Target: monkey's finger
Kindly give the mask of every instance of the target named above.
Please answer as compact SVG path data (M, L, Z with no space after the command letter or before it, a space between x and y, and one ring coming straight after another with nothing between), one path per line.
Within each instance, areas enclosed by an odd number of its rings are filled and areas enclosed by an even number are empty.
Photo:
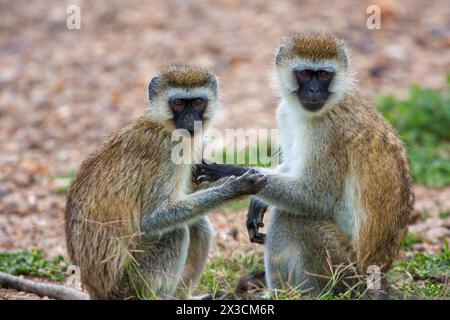
M245 172L245 173L238 177L238 179L244 179L248 177L251 178L253 174L251 172L252 169Z
M265 239L263 238L261 239L257 238L252 242L255 243L263 245L265 244Z
M267 181L267 176L263 175L259 176L257 181L260 183L266 183Z
M212 181L212 178L210 176L206 175L199 175L196 179L197 182L202 183L200 182Z
M229 177L228 178L225 182L226 183L232 182L237 180L237 178L233 175Z
M265 176L258 176L254 181L254 183L257 188L261 188L265 186L267 183L267 177Z
M252 180L256 182L260 180L261 179L266 179L268 178L264 175L258 172L254 173L250 173L250 171L248 171L243 175L240 177L248 177L249 180Z
M265 244L266 235L261 233L259 233L253 238L252 242L260 244Z
M253 228L248 228L249 239L251 243L252 242L253 242L258 232L257 233L257 229Z

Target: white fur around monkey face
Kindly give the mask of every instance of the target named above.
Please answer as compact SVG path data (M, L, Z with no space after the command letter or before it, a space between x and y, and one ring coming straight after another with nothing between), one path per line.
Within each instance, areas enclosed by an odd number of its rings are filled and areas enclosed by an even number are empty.
M297 106L306 117L316 117L326 113L342 100L345 94L352 86L354 81L351 73L343 63L333 59L318 61L306 58L294 57L294 58L281 64L276 66L275 75L275 84L280 91L282 99L286 101L290 105ZM306 69L316 71L322 70L335 73L333 79L329 87L330 95L325 105L319 111L313 112L308 111L303 108L296 94L298 88L298 84L295 78L294 70L301 70Z

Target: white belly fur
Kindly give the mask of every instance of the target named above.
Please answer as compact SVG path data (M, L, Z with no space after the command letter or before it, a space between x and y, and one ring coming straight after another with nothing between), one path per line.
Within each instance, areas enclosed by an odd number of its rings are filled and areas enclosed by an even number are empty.
M342 231L346 234L351 237L353 243L355 242L360 222L360 209L358 203L356 179L353 175L349 175L345 180L344 191L335 213L335 221Z
M303 175L304 168L310 145L310 139L311 133L309 132L307 123L304 118L300 117L296 113L289 110L289 106L285 104L281 104L278 113L278 119L280 134L280 146L281 146L283 162L285 163L288 170L284 172L292 176L299 177Z

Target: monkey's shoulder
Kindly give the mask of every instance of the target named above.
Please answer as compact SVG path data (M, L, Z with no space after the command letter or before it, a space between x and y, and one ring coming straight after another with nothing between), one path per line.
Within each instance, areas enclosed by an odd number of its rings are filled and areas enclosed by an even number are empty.
M357 93L353 95L347 95L343 102L338 105L340 118L337 133L343 143L348 145L352 149L359 152L366 150L369 152L403 152L403 144L397 132L387 120L379 113L371 102Z

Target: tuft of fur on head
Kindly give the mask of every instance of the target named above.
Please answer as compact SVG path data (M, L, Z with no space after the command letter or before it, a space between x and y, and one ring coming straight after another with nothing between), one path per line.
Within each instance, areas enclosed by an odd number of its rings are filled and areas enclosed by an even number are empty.
M151 119L160 123L173 129L173 125L169 121L174 117L168 105L169 99L203 97L208 100L208 104L203 116L205 121L208 122L212 119L220 104L218 100L217 91L218 81L215 75L207 69L199 66L189 65L169 65L162 68L158 74L151 80L148 88L149 92L150 108L149 106L148 114Z
M350 61L349 52L345 42L329 33L321 32L310 32L306 33L298 33L293 35L283 44L277 50L275 60L275 82L276 86L280 91L282 99L285 99L288 105L300 107L306 115L315 116L321 115L325 113L337 104L343 99L345 94L353 85L353 74L350 69ZM327 102L323 108L316 112L310 112L303 109L295 93L297 89L299 88L293 72L298 69L324 70L336 73L329 87L331 94Z

